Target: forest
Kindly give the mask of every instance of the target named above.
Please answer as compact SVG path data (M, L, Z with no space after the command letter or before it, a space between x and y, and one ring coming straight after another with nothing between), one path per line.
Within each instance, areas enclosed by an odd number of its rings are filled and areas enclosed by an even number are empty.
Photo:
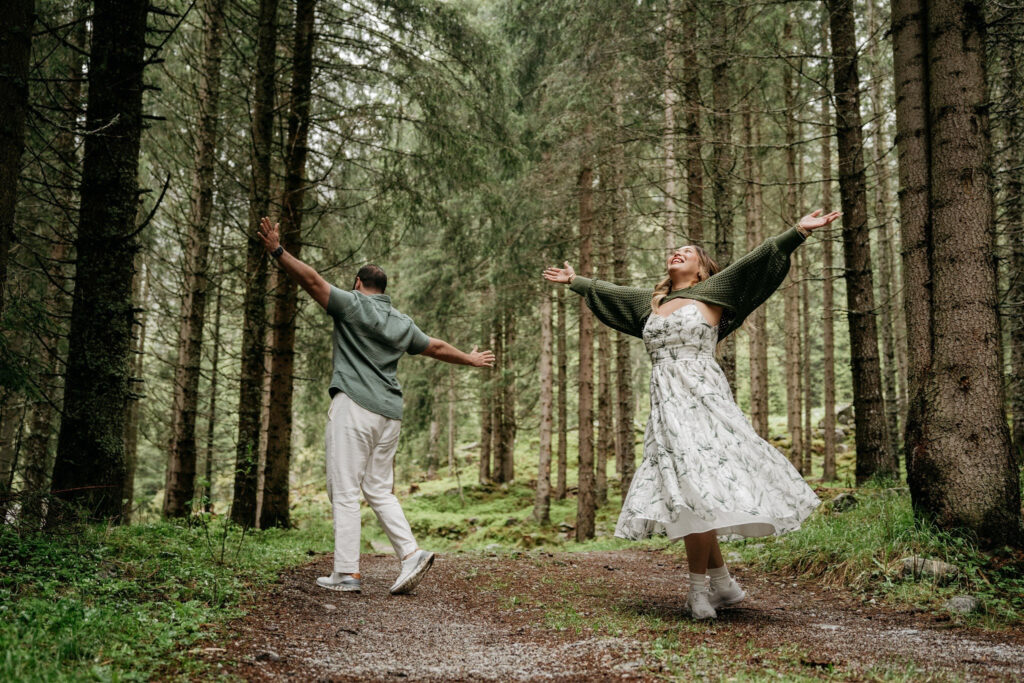
M680 245L701 245L724 267L818 209L843 213L794 252L785 282L715 352L737 402L758 434L780 450L826 502L840 494L866 499L886 490L903 502L907 528L928 530L1024 590L1024 528L1021 509L1024 416L1024 5L1018 0L637 0L158 0L7 0L0 36L0 482L0 614L40 590L31 573L75 534L222 534L208 549L227 568L224 540L249 562L246 543L283 543L280 558L254 571L262 576L309 560L291 555L316 528L318 554L331 551L323 453L332 357L331 319L268 255L256 232L263 215L280 225L282 247L345 291L366 263L385 269L393 304L430 336L495 352L494 368L470 370L409 356L398 367L405 402L394 484L417 533L453 550L494 544L584 549L608 536L643 452L651 364L642 342L604 326L572 291L543 281L543 268L570 263L581 276L651 290L665 275L665 256ZM1024 613L1019 594L1004 606L1011 621Z

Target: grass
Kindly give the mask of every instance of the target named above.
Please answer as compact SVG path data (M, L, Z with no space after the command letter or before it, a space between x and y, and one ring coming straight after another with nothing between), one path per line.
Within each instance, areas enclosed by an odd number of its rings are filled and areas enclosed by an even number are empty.
M16 534L10 529L0 529L0 681L147 680L171 658L179 658L185 672L196 665L176 653L215 633L217 627L236 615L253 591L275 579L280 569L307 560L309 551L321 552L330 544L330 529L318 526L287 532L279 530L248 532L243 540L241 531L217 521L211 525L163 523L126 527L84 526L59 534Z

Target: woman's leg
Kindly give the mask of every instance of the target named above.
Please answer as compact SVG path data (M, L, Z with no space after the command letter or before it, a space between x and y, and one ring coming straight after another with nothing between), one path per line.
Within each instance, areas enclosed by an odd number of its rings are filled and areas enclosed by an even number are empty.
M716 617L716 613L709 601L709 596L706 582L709 559L712 553L712 544L715 543L716 534L713 530L708 532L690 534L683 537L686 549L689 568L689 590L687 598L687 603L692 616L696 619L708 619Z
M718 548L716 532L712 529L711 531L686 535L683 539L685 545L690 574L705 574L713 557L717 557L718 566L722 566L721 552Z
M717 535L713 532L708 532L713 534L710 540L707 567L711 569L723 568L725 564L718 541Z

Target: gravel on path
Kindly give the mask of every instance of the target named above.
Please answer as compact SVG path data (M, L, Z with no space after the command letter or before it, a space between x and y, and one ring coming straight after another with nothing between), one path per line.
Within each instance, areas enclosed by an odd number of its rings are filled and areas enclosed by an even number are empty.
M938 680L1024 680L1024 629L996 632L961 626L952 617L876 604L849 592L733 566L733 573L748 592L748 599L711 622L693 622L685 606L687 572L678 557L662 552L639 549L613 552L439 555L431 571L412 595L392 596L387 592L398 571L395 558L376 554L362 557L363 593L335 593L315 586L315 577L331 572L329 555L287 572L249 608L248 615L232 623L228 642L193 649L194 655L207 661L216 675L227 673L248 680L415 681L540 680L577 681L686 679L748 677Z

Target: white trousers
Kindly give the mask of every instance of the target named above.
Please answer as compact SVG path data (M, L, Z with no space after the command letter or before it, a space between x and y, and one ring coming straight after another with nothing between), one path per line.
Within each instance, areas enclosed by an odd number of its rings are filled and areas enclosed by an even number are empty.
M326 474L328 495L332 504L335 540L334 572L355 573L359 571L360 544L360 513L359 494L361 490L391 542L399 560L418 549L409 524L393 491L393 462L399 439L401 421L384 417L362 408L343 392L337 392L331 400L326 430Z

